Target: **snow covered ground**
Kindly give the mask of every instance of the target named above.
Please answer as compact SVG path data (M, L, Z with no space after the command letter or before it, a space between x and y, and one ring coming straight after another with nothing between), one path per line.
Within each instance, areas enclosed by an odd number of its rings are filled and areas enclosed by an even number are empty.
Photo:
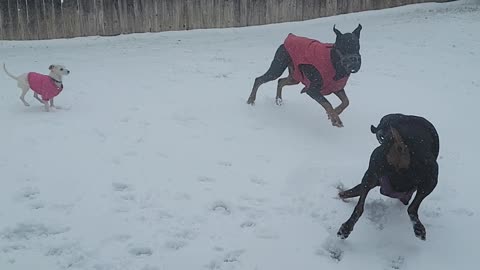
M431 3L299 22L238 29L208 30L32 42L0 42L1 59L14 74L30 71L46 72L51 63L64 63L73 73L64 79L66 88L56 101L67 109L45 114L30 94L27 99L35 106L27 108L20 101L15 82L5 75L0 75L0 120L2 127L0 138L0 269L130 269L134 270L207 269L214 270L265 269L473 269L478 266L480 211L478 196L478 126L480 90L480 5L477 0L442 4ZM336 198L336 185L353 186L359 182L367 166L370 153L378 143L368 129L385 114L394 112L422 115L436 124L441 141L439 186L421 205L420 217L427 228L427 242L416 239L404 206L396 200L380 196L377 189L369 195L364 214L347 240L339 240L335 235L339 227L350 215L356 200L346 203ZM321 106L300 93L301 85L284 89L284 106L274 106L275 83L266 84L260 89L255 107L245 104L255 77L267 70L275 50L289 32L333 42L333 23L342 31L350 31L362 22L361 50L364 63L360 72L352 76L347 89L352 104L342 116L345 128L332 128Z

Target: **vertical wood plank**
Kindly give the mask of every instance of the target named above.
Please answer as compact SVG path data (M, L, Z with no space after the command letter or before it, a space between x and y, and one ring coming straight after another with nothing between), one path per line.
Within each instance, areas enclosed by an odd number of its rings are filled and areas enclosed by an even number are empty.
M18 10L17 1L15 0L8 0L9 15L10 17L9 31L11 39L18 40L22 39L22 35L19 35L18 18Z
M11 38L11 34L9 33L10 17L9 12L8 1L0 1L0 28L1 26L0 32L0 36L2 40L10 40Z
M103 19L104 31L104 35L110 36L117 35L121 33L121 28L119 19L120 15L119 4L119 0L103 0L103 6L102 4L103 12Z
M153 3L154 4L152 9L153 9L154 16L153 27L154 30L152 31L159 32L161 28L160 27L159 9L159 7L158 0L154 0Z
M28 29L27 39L38 39L38 28L37 11L34 0L28 0L27 3L27 31Z
M48 34L47 19L46 12L44 4L44 0L36 0L34 1L37 12L38 36L39 39L46 39L51 38Z
M264 0L248 0L248 4L247 9L248 14L247 25L251 26L252 25L262 25L266 23L266 1Z
M243 27L248 25L248 4L249 0L240 0L240 20L240 26L242 26Z
M47 39L52 39L56 38L55 34L54 25L54 16L53 1L51 0L43 0L44 11L46 28L47 28Z
M136 0L126 0L126 19L127 29L126 33L133 33L135 29L135 21L134 2Z
M53 10L52 13L53 19L52 17L53 25L53 33L56 38L64 38L65 36L65 27L63 19L63 14L62 9L61 0L52 0L52 6Z
M302 21L303 19L303 0L297 0L295 6L296 13L295 17L295 21Z
M91 36L98 35L96 20L95 0L83 0L82 7L82 31L85 36Z

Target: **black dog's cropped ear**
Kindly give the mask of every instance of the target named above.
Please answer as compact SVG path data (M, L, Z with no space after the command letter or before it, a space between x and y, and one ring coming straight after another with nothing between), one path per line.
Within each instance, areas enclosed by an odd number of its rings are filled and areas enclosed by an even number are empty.
M375 134L378 130L375 126L371 125L370 129L372 133L374 133Z
M49 68L49 70L52 70L54 67L54 65L50 65Z
M337 37L342 35L342 33L337 29L336 28L334 24L333 29L333 30L337 36Z
M357 38L360 38L360 33L362 29L362 27L360 23L357 28L352 32Z

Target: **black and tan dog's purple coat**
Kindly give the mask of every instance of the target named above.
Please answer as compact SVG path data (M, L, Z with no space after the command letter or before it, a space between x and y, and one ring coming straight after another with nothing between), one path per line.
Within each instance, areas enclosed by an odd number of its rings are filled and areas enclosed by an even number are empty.
M407 211L413 226L415 235L422 240L426 240L426 231L418 216L418 209L423 200L433 191L437 184L438 174L438 165L437 160L439 152L439 138L436 130L430 122L423 117L399 114L390 114L383 117L377 127L371 126L371 132L375 134L380 144L371 155L369 165L360 184L351 189L339 192L339 197L343 199L355 197L360 197L358 202L350 218L340 228L337 235L343 239L347 238L352 231L355 224L363 213L365 201L369 191L380 185L380 192L384 195L401 200L407 206L414 192L416 192L415 196Z

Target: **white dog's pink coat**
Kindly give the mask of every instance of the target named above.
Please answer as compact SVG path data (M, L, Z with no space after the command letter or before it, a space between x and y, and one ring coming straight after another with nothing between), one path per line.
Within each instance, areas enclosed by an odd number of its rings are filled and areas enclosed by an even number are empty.
M30 87L33 91L41 96L43 101L48 101L59 94L63 89L63 83L59 88L50 76L41 74L34 72L29 72L27 76L28 82Z

